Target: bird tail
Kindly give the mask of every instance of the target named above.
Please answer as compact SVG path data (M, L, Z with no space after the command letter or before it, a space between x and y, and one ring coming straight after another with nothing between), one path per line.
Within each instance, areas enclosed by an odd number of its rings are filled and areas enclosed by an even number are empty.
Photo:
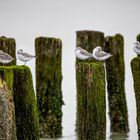
M34 58L37 58L37 56L34 56Z

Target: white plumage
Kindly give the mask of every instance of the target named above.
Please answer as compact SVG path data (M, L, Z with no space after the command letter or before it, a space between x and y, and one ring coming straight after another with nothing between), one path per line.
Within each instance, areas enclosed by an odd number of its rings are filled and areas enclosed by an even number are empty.
M24 66L26 63L26 62L31 60L31 59L36 57L36 56L29 54L25 52L24 53L22 49L19 49L17 52L18 59L24 62L25 62Z
M1 50L0 51L0 62L4 64L7 64L13 61L14 60L15 60L13 57L6 53Z
M101 50L103 49L99 46L98 46L94 49L93 50L93 57L97 60L102 61L107 59L111 57L112 55L109 53L107 53Z
M75 50L75 54L78 59L84 60L90 58L94 57L92 55L92 54L85 50L80 47L77 47Z
M137 40L134 44L134 48L133 49L135 53L140 54L140 42L138 41Z

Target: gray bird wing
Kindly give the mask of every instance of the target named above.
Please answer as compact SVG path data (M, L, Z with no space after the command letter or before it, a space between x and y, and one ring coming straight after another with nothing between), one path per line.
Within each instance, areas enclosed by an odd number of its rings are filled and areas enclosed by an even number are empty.
M110 54L103 51L99 51L94 54L98 57L103 57L107 55L108 55Z
M36 56L23 52L21 53L24 57L28 58L32 57L31 58Z
M140 43L137 44L139 45L136 45L137 48L140 49Z
M92 54L83 49L81 49L81 54L92 57Z
M4 54L0 54L0 58L7 60L14 59L13 57L6 53L2 53Z

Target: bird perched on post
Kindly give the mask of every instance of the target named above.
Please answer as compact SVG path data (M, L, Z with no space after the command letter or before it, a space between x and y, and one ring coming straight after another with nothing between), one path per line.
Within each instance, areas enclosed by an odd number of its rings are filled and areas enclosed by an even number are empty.
M4 64L7 64L13 61L14 60L16 59L14 58L8 54L4 52L1 50L0 51L0 62Z
M101 50L103 49L99 46L98 46L94 49L93 50L93 57L97 60L102 61L107 59L111 57L112 55L109 53L107 53Z
M80 47L78 47L75 49L75 53L76 57L82 60L84 60L89 58L93 58L92 54L85 50Z
M133 49L135 53L140 54L140 42L139 41L135 41L137 42L134 42L134 48Z
M27 61L29 61L34 58L36 57L36 56L29 54L25 52L24 53L22 49L19 49L17 52L18 59L24 62L25 62L24 65L26 64Z

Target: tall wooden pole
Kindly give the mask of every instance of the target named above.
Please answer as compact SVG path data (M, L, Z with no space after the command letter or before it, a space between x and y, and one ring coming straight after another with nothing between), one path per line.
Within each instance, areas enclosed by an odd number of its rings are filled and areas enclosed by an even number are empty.
M109 59L105 61L106 66L107 78L107 85L109 104L109 112L111 123L111 132L119 132L119 133L123 132L127 132L129 131L128 124L128 116L126 103L125 90L125 86L124 84L125 78L124 55L124 40L122 35L118 34L114 35L116 36L110 36L106 37L105 47L105 51L111 53L113 56Z
M76 59L76 73L77 93L77 111L76 130L77 130L78 140L101 140L105 139L106 133L105 135L106 129L106 112L105 91L105 79L104 66L102 62L98 62L92 59L93 60L87 60L83 61L78 59ZM86 30L82 31L78 31L77 34L77 47L80 47L92 53L93 49L98 45L103 47L104 43L104 35L102 32L94 31L89 31Z
M35 41L35 50L37 58L36 61L36 90L37 98L39 113L39 118L40 136L43 137L49 137L47 138L60 137L62 134L62 104L63 106L62 93L61 86L62 78L61 65L62 45L61 40L56 38L41 37L37 37Z

